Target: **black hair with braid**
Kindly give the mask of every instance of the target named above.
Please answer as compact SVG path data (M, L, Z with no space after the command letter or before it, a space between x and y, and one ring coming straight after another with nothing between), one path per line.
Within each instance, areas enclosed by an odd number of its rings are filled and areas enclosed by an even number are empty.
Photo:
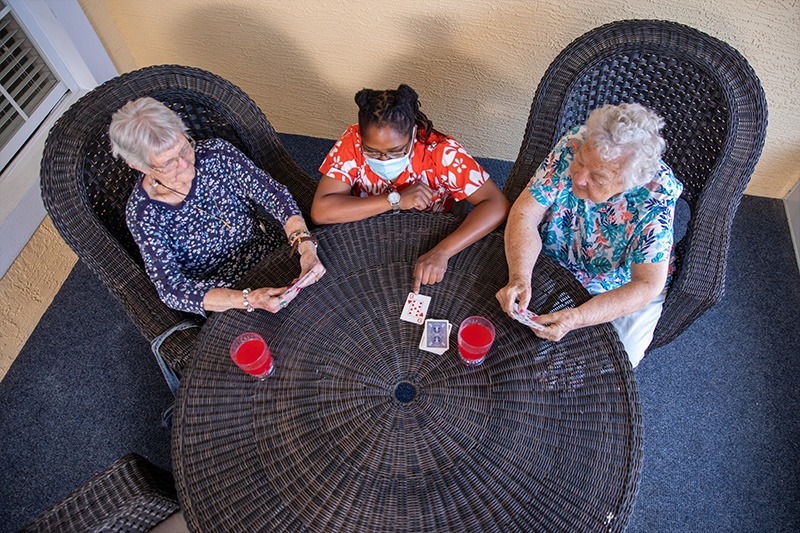
M418 126L417 133L418 138L423 144L427 144L427 139L433 132L440 133L434 129L433 124L421 110L418 96L415 90L404 84L400 84L396 90L385 90L381 91L364 88L355 94L355 102L359 107L358 118L359 126L362 133L368 125L389 126L402 135L409 135L416 124Z

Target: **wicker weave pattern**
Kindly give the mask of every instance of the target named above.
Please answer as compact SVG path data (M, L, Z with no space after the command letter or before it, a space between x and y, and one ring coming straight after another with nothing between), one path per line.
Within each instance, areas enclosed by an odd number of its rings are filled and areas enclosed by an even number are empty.
M503 191L511 201L515 200L555 143L569 128L584 123L591 110L604 104L639 102L657 111L667 121L663 133L667 141L665 159L685 187L683 197L692 213L687 233L676 246L678 270L649 350L670 342L720 299L724 293L725 263L733 217L763 147L767 122L767 104L758 79L746 60L730 46L708 35L683 25L662 21L632 20L612 23L595 29L576 39L552 62L537 88L520 152Z
M186 319L187 315L169 309L161 301L143 269L139 252L125 224L125 205L136 180L137 173L112 156L107 132L113 112L129 101L144 96L151 96L163 102L182 116L193 138L221 137L231 142L279 181L287 185L305 214L309 212L315 188L314 181L293 162L267 120L253 101L235 85L211 73L195 68L167 65L146 68L119 76L91 91L69 109L53 127L47 141L41 168L41 187L45 206L56 227L66 242L112 292L145 337L151 341L170 326ZM175 333L162 347L162 355L173 368L179 369L184 365L196 333L195 329Z
M501 233L492 233L451 260L445 281L421 291L433 297L428 317L450 319L456 329L463 318L478 313L491 319L497 328L497 338L484 366L469 369L458 360L454 330L450 351L441 357L417 350L422 327L397 319L412 283L415 258L456 227L457 217L403 212L330 227L316 232L327 275L278 314L230 311L212 316L202 331L179 393L173 435L173 465L187 523L197 531L592 531L624 529L637 490L641 455L641 423L636 386L625 353L608 325L575 331L558 344L542 341L503 314L493 294L507 281ZM534 309L543 312L584 302L589 296L569 274L554 262L542 259L533 273ZM227 353L232 338L246 330L258 331L269 341L277 369L267 381L259 384L237 369ZM252 285L288 283L296 269L279 249L256 270ZM414 385L417 397L405 404L394 393L400 382Z
M106 470L93 478L23 528L20 533L36 533L135 532L146 532L179 510L171 474L156 467L137 454L129 454L119 460Z

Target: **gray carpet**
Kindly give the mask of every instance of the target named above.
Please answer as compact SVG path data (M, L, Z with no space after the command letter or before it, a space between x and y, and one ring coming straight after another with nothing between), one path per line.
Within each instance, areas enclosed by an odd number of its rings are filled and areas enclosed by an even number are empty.
M736 219L729 264L727 293L722 302L699 320L675 342L647 356L636 372L643 411L644 455L640 489L628 530L633 532L742 531L800 531L800 461L798 443L800 326L791 313L800 308L800 281L781 201L745 196ZM172 399L145 342L97 279L80 262L74 269L0 386L0 531L14 531L70 491L126 453L135 451L163 468L170 468L169 434L159 424L160 412ZM332 141L292 135L281 135L294 158L313 175ZM481 159L495 179L502 183L512 163Z

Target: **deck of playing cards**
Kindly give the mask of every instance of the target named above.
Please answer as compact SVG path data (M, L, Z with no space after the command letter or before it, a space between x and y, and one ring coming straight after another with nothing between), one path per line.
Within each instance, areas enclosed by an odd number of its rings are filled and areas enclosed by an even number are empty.
M444 354L449 348L449 339L452 327L448 320L429 319L425 321L425 326L419 346L420 349L426 351L440 355Z
M514 302L514 309L513 318L517 321L525 325L537 330L543 330L544 326L537 322L538 317L539 316L527 309L519 309L518 303Z
M400 317L402 320L418 324L419 325L423 324L432 297L410 292L408 296Z
M302 289L300 285L311 275L312 271L308 271L304 276L288 287L285 292L281 295L283 300L287 302L287 303L295 298L299 294Z

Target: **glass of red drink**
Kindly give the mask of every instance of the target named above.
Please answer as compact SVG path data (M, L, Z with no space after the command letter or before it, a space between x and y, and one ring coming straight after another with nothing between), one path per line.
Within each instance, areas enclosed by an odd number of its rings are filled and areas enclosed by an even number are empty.
M491 321L481 316L472 316L463 320L460 325L458 333L458 346L460 355L463 362L469 365L474 366L481 365L495 338L495 328Z
M258 333L247 332L238 336L232 343L230 349L230 354L233 361L244 371L263 380L267 378L273 371L273 363L270 350L263 338Z

